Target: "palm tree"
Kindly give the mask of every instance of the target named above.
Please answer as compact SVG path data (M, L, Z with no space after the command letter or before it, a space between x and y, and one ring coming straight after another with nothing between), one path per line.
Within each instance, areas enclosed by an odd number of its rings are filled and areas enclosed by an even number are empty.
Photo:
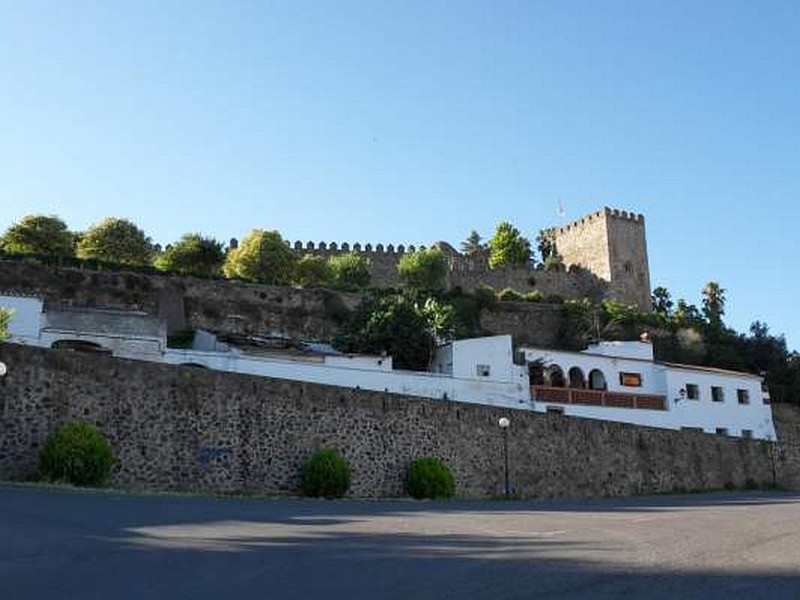
M719 283L715 282L708 282L704 287L702 292L703 300L703 311L707 319L711 322L720 322L724 311L725 298L724 294L726 290L720 287Z

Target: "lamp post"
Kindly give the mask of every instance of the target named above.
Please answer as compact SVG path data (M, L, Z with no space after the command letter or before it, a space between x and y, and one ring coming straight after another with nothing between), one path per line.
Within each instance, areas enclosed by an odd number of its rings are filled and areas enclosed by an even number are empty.
M509 473L508 446L508 431L510 424L510 419L503 417L499 419L498 424L503 433L503 443L504 465L504 490L506 499L510 498L511 492Z

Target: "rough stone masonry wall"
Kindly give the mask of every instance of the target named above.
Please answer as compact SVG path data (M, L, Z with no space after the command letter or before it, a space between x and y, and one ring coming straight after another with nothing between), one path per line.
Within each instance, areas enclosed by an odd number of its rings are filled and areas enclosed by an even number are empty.
M107 308L142 311L152 315L159 314L159 298L172 297L187 326L232 334L259 334L279 332L296 337L327 339L337 331L338 326L334 316L337 304L352 308L358 303L361 296L354 294L252 284L237 281L213 280L185 277L145 275L125 272L106 272L44 266L33 262L13 261L0 261L0 293L15 293L41 296L49 307L68 306Z
M661 430L603 422L337 388L17 346L0 345L0 360L8 364L9 372L0 382L0 479L19 479L34 476L37 455L48 435L64 423L80 418L94 423L110 438L120 462L114 474L114 483L156 489L205 490L260 490L277 493L297 493L301 463L322 446L338 448L350 460L353 470L352 493L357 496L402 496L404 471L411 460L424 455L439 455L454 468L460 497L487 497L502 493L502 441L496 420L503 415L512 418L509 440L511 481L515 492L523 496L568 497L657 493L773 483L773 463L768 446L758 442L696 433Z
M68 306L110 308L125 310L140 310L150 314L159 314L159 295L174 295L177 309L188 326L210 330L222 334L258 334L280 332L295 338L330 339L339 330L335 315L339 307L354 308L360 300L360 295L320 290L311 290L251 284L232 281L146 275L58 268L20 261L0 261L0 294L11 292L42 296L49 307ZM499 302L481 312L481 328L485 334L512 334L522 343L547 347L558 347L562 314L559 306L529 303ZM563 273L536 273L535 278L546 277L556 278Z

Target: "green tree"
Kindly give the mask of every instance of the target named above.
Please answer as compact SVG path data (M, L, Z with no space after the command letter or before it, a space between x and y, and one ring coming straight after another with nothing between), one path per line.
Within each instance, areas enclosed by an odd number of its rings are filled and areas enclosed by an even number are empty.
M399 369L426 370L430 362L435 345L435 337L428 317L424 314L417 295L412 292L392 293L373 294L365 298L342 329L336 341L337 348L346 352L373 354L386 353L392 357L394 367Z
M297 258L295 254L285 242L278 231L267 231L260 229L254 229L240 243L238 247L230 250L223 268L224 275L229 278L236 278L254 282L276 285L286 285L290 283Z
M476 255L482 253L486 247L482 242L482 237L476 230L472 230L468 237L461 244L461 252L467 255Z
M80 258L124 265L134 265L141 266L151 264L154 251L150 238L132 222L125 219L107 218L91 227L79 237L76 254Z
M346 291L355 291L366 288L371 283L371 264L369 260L355 253L350 253L330 257L329 263L332 273L332 283L334 288Z
M203 237L195 232L183 235L180 240L166 249L162 254L155 259L154 264L160 270L186 275L192 275L206 277L219 275L225 259L222 243L212 238Z
M721 288L718 282L707 282L702 291L703 313L710 322L715 323L721 323L721 319L724 314L725 296L725 289Z
M436 247L404 254L397 264L398 273L402 282L409 287L420 290L439 290L444 288L448 267L448 262L444 253Z
M651 298L651 303L653 312L666 316L670 316L672 314L673 304L670 293L665 287L659 286L652 291Z
M66 224L57 216L29 215L11 225L0 240L0 248L9 253L43 255L61 257L70 257L74 256L75 235L68 230Z
M0 307L0 341L9 337L8 328L10 324L11 319L13 312L13 310L4 307Z
M529 240L522 236L519 230L508 222L502 222L497 227L493 236L488 244L490 249L489 266L495 268L506 266L525 266L530 264L531 258L531 249Z
M333 273L328 260L324 257L306 254L296 263L292 280L293 285L305 288L325 287L331 284L333 277Z

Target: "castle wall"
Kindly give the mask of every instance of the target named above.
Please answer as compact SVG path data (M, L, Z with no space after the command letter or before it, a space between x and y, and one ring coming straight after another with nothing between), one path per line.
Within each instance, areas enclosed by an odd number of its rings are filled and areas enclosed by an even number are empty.
M222 280L208 280L188 277L160 276L49 267L22 261L0 261L0 293L16 293L40 296L50 309L65 306L92 307L139 311L152 315L161 314L159 298L170 297L180 313L185 316L185 325L228 334L261 334L273 332L311 339L329 339L339 328L334 316L338 306L354 307L360 301L360 295L313 289L309 290Z
M95 424L108 436L120 461L113 474L115 484L157 489L204 490L260 490L272 493L298 493L302 462L321 447L335 447L349 459L353 472L352 493L357 496L402 496L405 470L413 459L426 455L440 456L454 469L459 497L488 497L503 493L503 444L497 422L502 415L510 418L509 443L510 477L514 491L522 496L571 497L698 491L778 482L794 488L799 481L781 465L797 462L795 445L773 454L770 444L691 432L679 432L553 415L292 382L11 345L0 345L0 360L8 364L8 373L0 382L0 479L22 479L34 476L38 454L48 435L67 422L80 418Z

